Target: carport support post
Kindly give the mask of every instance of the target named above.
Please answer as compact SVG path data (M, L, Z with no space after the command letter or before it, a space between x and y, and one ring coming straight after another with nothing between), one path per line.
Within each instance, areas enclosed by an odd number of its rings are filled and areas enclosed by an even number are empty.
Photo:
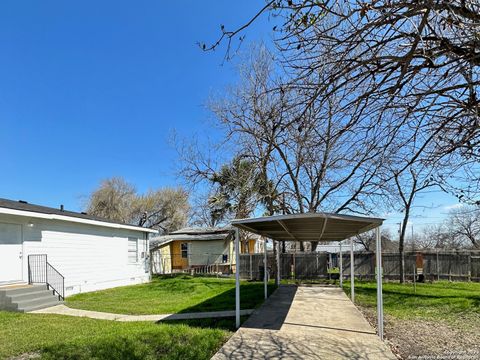
M268 297L268 290L267 286L268 278L267 259L267 238L264 238L264 298L267 299Z
M280 245L280 241L277 241L277 247L278 245L277 254L277 282L278 286L280 286L281 276L281 272L280 274L281 269L280 262L280 252L281 248Z
M240 259L239 252L240 254L239 243L239 231L237 227L235 230L235 261L236 265L235 272L235 307L236 327L239 328L240 326Z
M342 244L343 243L339 242L339 283L341 288L343 288L343 259Z
M351 301L354 302L355 300L354 278L354 243L353 236L350 240L350 270L351 290Z
M381 239L381 235L380 226L376 228L376 265L377 287L377 311L378 331L379 337L383 342L383 302L382 281L383 274L382 263L382 256Z

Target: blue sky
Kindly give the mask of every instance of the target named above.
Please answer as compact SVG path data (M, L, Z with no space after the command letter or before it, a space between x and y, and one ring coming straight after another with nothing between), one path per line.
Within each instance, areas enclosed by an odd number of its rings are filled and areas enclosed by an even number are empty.
M199 41L214 41L220 33L220 24L240 25L259 5L252 2L224 1L168 1L85 1L79 2L57 1L2 1L0 7L0 150L3 174L0 180L0 196L56 206L61 203L71 209L80 209L81 197L89 193L103 178L119 174L142 190L177 183L172 173L175 154L168 141L174 128L185 137L204 128L207 115L203 105L209 94L235 81L233 65L229 63L222 65L224 50L206 54L195 44ZM270 24L266 21L255 25L247 39L258 40L269 37Z
M209 94L236 80L233 63L222 64L224 49L211 53L202 52L195 43L199 41L214 41L219 34L220 23L232 27L243 23L263 2L226 0L169 2L163 1L81 1L5 1L0 2L0 160L2 164L2 175L0 179L0 197L16 199L53 206L64 204L68 209L81 210L83 198L97 186L101 179L113 176L122 176L137 186L140 191L179 183L173 174L176 155L169 142L173 130L186 137L206 130L208 115L203 106ZM439 222L446 207L456 203L454 198L438 193L425 195L418 205L433 207L427 210L419 207L415 215L430 216L422 219L424 223ZM247 41L269 41L272 23L264 16L247 33ZM389 224L398 222L398 215L390 214Z

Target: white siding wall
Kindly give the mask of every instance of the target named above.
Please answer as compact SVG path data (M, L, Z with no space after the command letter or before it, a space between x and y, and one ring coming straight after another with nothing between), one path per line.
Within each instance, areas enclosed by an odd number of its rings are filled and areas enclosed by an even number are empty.
M28 273L27 256L31 254L47 254L49 263L57 269L65 278L66 295L149 281L150 278L146 264L147 244L143 232L72 223L55 220L44 220L13 217L15 222L22 222L23 232L23 280L28 281ZM139 238L138 249L138 263L130 263L128 257L128 237ZM29 222L34 226L28 226Z
M202 265L208 265L216 263L222 264L222 254L229 254L229 247L229 242L222 240L217 240L209 241L204 240L200 241L191 241L190 243L189 266ZM230 255L229 255L228 262L229 264L231 260Z
M151 259L152 274L169 274L172 272L171 263L172 265L172 260L170 252L170 243L164 246L156 249L150 252Z

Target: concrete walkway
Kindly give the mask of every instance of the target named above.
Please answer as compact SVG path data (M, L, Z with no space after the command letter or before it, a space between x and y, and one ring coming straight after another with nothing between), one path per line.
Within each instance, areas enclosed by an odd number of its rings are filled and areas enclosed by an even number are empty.
M379 339L374 330L359 311L339 287L311 287L281 286L271 296L242 326L218 352L212 359L216 360L231 359L377 359L397 359L388 347Z
M84 317L96 319L127 322L130 321L147 321L156 322L164 320L178 320L199 319L210 318L231 317L235 316L235 310L225 311L206 312L184 313L169 314L147 315L129 315L92 311L70 308L64 305L58 305L51 307L30 312L32 313L41 314L54 314L80 317ZM255 310L251 309L244 310L241 310L241 315L250 315Z

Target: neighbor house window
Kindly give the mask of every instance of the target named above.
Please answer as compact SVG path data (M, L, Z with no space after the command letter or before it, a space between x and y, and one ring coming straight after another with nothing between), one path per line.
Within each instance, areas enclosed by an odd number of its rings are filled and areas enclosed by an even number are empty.
M136 238L128 238L128 259L129 263L134 263L138 262L138 239Z
M188 258L188 244L186 243L182 243L181 246L181 254L182 258Z
M223 254L222 257L222 263L227 263L228 261L228 254Z

